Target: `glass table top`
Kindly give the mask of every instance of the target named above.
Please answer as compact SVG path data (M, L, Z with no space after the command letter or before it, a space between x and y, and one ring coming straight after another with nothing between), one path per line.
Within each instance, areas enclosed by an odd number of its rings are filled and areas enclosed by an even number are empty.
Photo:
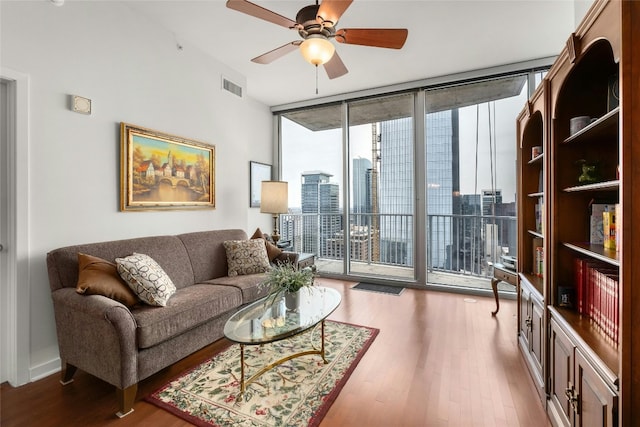
M269 343L290 337L313 327L327 318L339 305L341 301L341 295L336 289L316 286L300 289L300 300L299 307L293 311L286 310L284 295L274 298L266 297L247 306L235 313L226 323L224 329L225 337L237 343L254 345Z

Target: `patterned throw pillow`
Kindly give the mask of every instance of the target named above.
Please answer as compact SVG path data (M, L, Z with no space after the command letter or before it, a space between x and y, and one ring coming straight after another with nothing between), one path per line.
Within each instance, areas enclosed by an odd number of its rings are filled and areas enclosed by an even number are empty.
M115 264L101 258L81 253L78 253L78 258L79 274L76 289L76 293L87 295L102 295L120 302L129 307L130 307L140 302L137 296L120 277Z
M165 306L169 298L176 292L176 288L172 281L169 277L156 261L147 255L135 253L125 258L116 258L116 263L118 272L123 279L141 300L151 305L160 306Z
M262 273L268 271L270 267L265 245L263 239L251 239L249 240L232 240L223 242L226 251L228 267L228 275L232 276L253 274Z

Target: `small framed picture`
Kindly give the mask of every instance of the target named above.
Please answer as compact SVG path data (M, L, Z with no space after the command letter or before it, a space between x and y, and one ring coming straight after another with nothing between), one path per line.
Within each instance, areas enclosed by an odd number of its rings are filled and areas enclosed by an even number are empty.
M272 165L251 161L250 162L250 207L261 207L261 181L271 181Z

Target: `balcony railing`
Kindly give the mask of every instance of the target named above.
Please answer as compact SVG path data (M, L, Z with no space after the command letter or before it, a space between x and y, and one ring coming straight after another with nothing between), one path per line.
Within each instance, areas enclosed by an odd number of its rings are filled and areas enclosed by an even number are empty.
M345 228L349 235L350 258L352 262L374 266L400 267L413 270L415 248L413 215L389 214L350 214L351 225L344 227L342 214L281 214L280 225L282 239L291 241L292 249L299 252L314 253L319 260L343 260L345 255ZM501 255L516 253L516 218L511 216L460 215L428 215L426 229L427 273L442 272L481 277L491 277L490 263L499 262Z

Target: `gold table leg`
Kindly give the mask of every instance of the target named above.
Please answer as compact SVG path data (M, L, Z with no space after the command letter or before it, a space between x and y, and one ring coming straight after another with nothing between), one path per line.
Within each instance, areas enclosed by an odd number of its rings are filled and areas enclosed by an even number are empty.
M250 384L263 374L289 360L303 356L310 355L320 355L324 363L328 364L325 355L325 321L321 320L321 350L314 349L300 352L287 356L269 364L253 375L249 378L245 380L244 355L244 344L240 344L241 373L240 386L240 392L238 396L238 400L242 397L248 385ZM311 332L315 329L314 327Z

